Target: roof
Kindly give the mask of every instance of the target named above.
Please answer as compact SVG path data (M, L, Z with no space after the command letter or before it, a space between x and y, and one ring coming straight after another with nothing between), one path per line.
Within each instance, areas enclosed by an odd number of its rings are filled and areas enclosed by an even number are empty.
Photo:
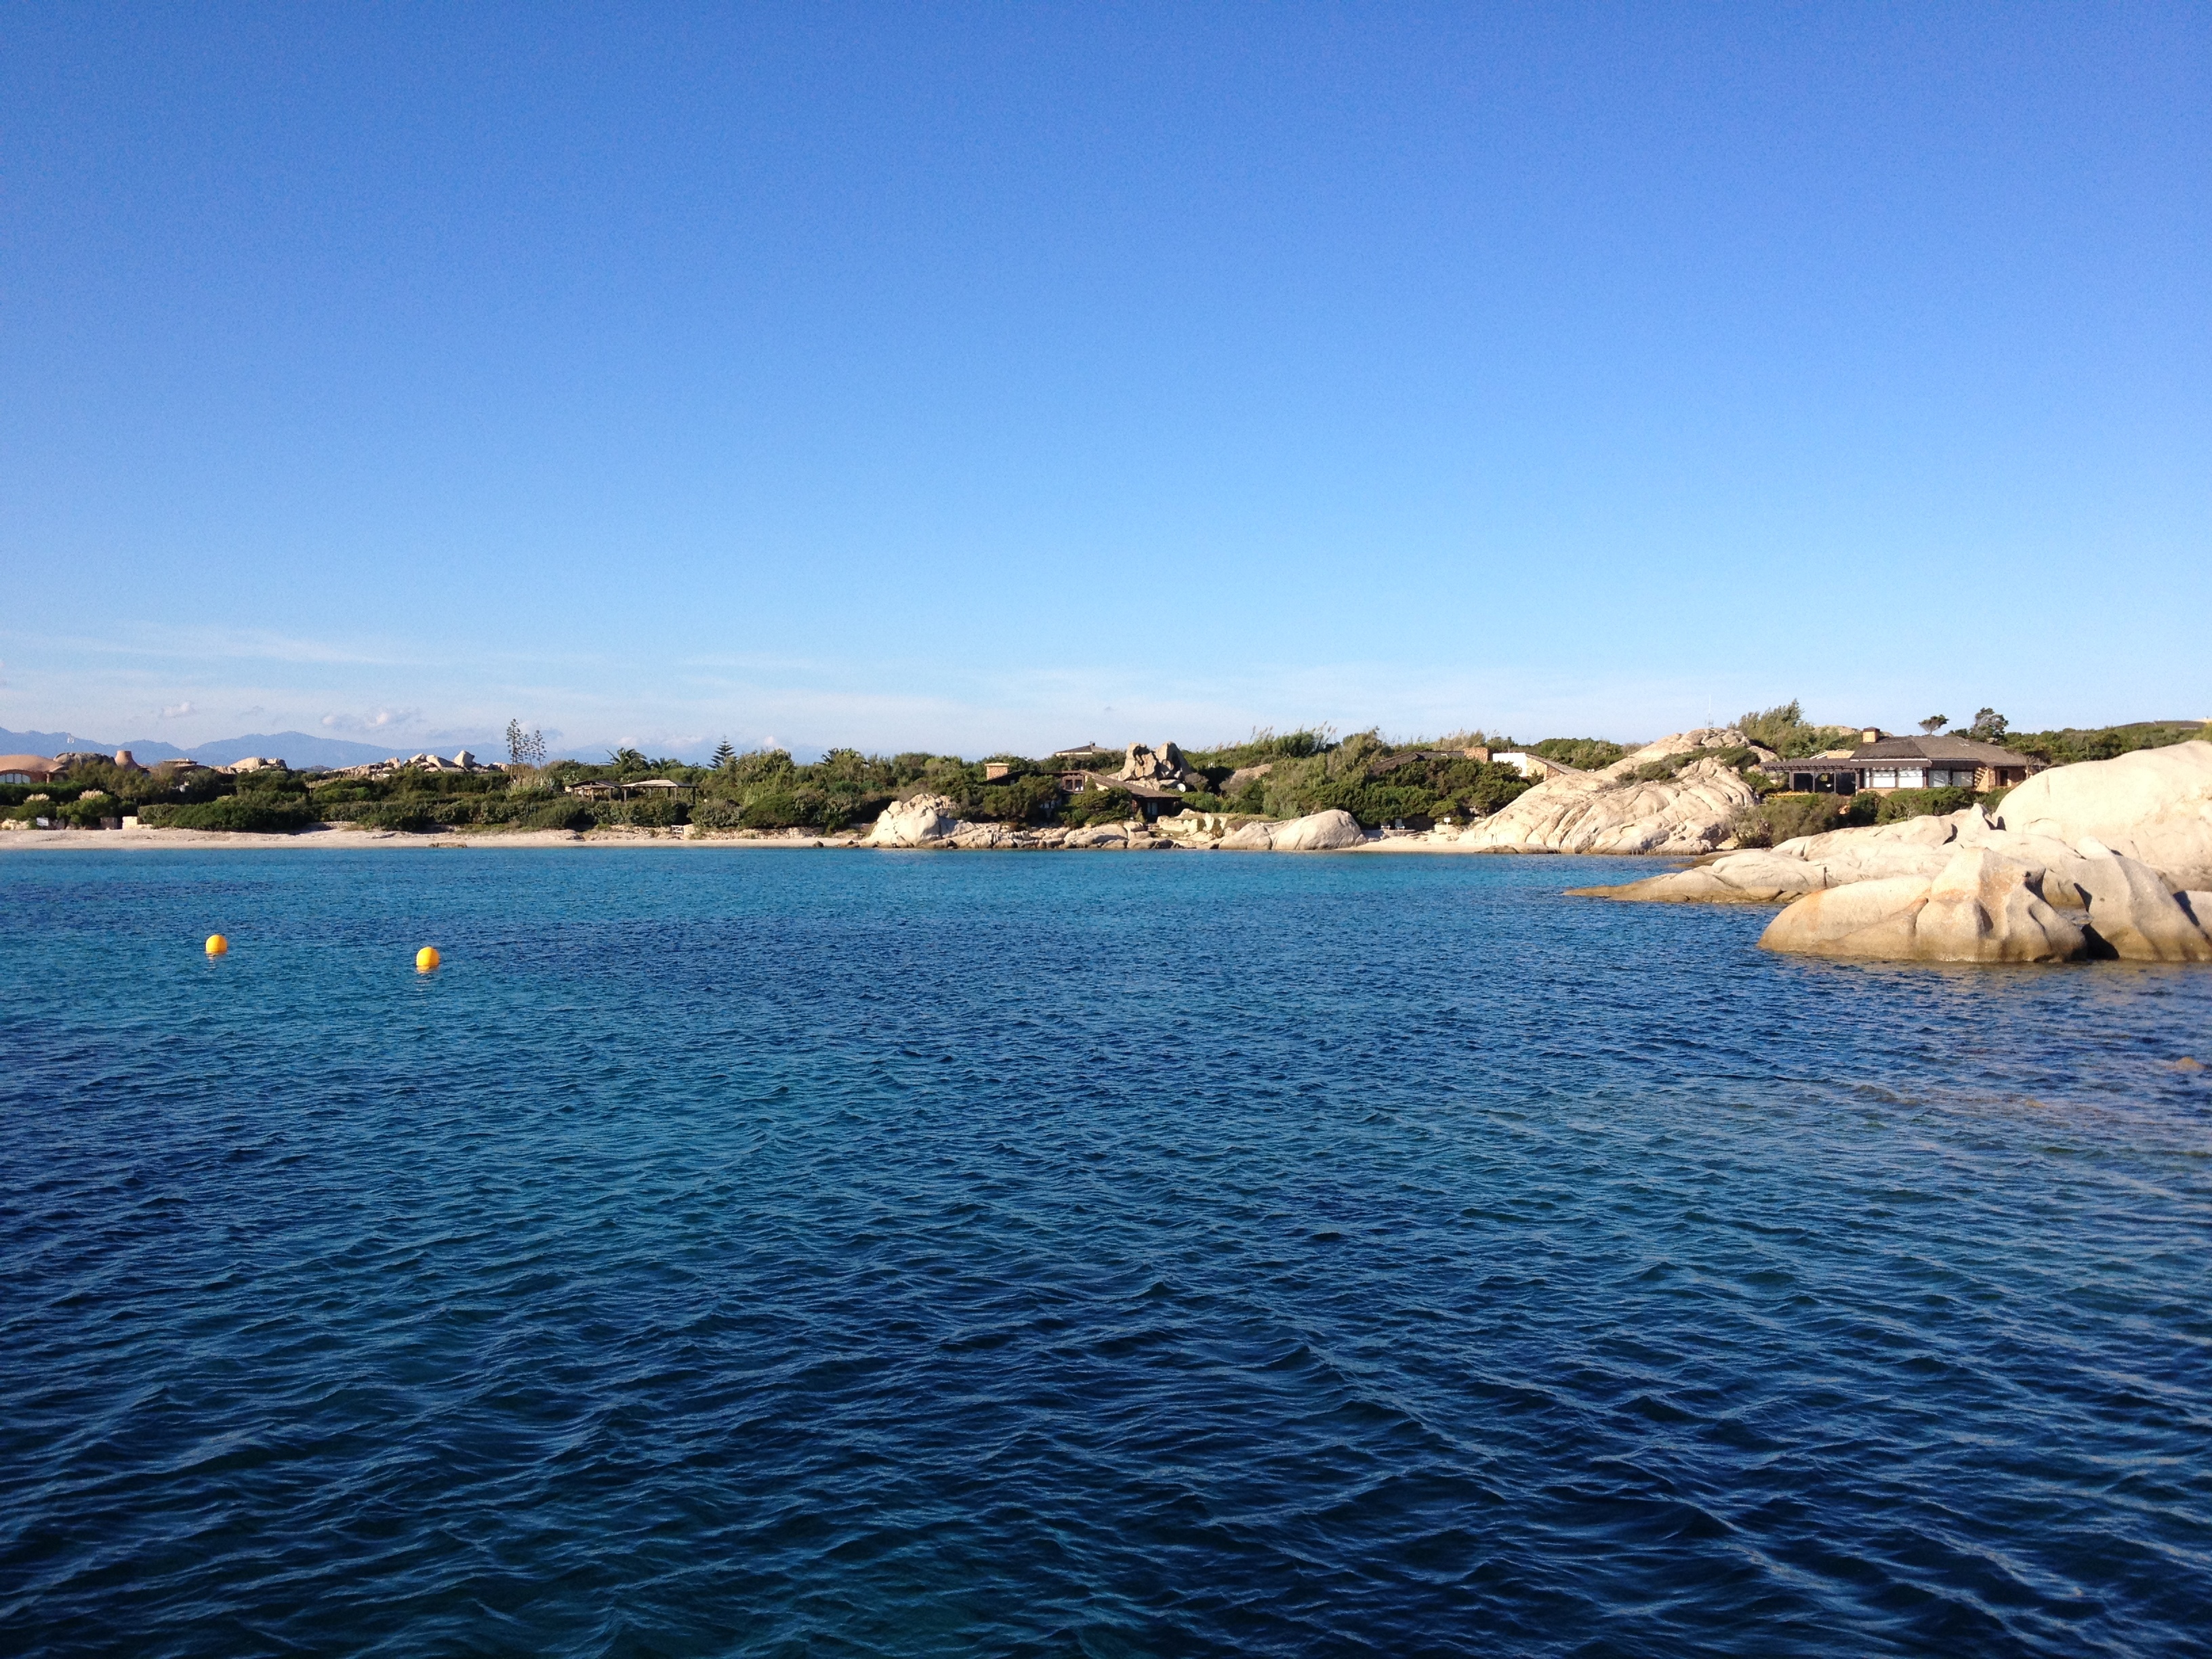
M1917 738L1890 737L1856 747L1850 757L1853 762L1895 761L1960 762L1992 767L2026 768L2037 763L2030 757L2008 751L1996 745L1968 738L1947 736L1927 736Z
M1079 793L1088 787L1119 790L1139 799L1177 799L1187 792L1145 780L1125 779L1092 770L1081 770L1060 774L1060 786L1064 793Z
M24 772L35 771L50 774L56 769L53 763L45 757L26 754L0 756L0 772Z

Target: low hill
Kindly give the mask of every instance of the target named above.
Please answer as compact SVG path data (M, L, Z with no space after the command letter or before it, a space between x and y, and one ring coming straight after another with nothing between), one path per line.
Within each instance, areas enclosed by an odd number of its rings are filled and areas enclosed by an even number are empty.
M244 735L181 748L159 739L140 738L113 741L70 732L9 731L0 727L0 751L50 756L73 750L110 753L127 748L142 764L190 757L209 765L228 764L252 755L280 757L294 767L356 765L416 752L421 744L375 745L295 732Z

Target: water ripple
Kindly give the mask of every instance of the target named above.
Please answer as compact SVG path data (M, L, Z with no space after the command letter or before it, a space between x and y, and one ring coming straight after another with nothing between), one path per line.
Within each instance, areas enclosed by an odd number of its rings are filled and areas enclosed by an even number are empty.
M1751 949L1763 912L1601 906L1559 896L1612 867L1596 860L876 856L672 851L9 857L0 1240L0 1630L35 1654L2180 1654L2197 1651L2212 1588L2212 1085L2174 1061L2212 1045L2212 975L2145 966L1961 971L1778 961ZM196 941L220 926L234 951L210 963Z

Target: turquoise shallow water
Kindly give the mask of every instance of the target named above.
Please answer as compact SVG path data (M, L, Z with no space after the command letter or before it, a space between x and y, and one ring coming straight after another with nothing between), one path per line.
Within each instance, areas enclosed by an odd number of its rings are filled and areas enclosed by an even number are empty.
M7 1066L0 1074L0 1650L26 1654L2177 1654L2202 1652L2212 1613L2212 975L2117 964L2011 971L1840 967L1757 953L1765 910L1605 906L1559 891L1630 867L1600 860L793 853L679 850L10 855L0 859Z

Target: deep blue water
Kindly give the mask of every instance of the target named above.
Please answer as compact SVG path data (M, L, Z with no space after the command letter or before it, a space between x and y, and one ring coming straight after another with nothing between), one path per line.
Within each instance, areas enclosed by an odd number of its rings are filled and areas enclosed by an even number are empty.
M1583 860L665 851L14 854L0 858L6 1066L0 1070L0 1650L25 1655L2202 1654L2212 1598L2212 973L2177 968L1894 969L1775 959L1752 948L1768 912L1571 901L1560 888L1642 868Z

